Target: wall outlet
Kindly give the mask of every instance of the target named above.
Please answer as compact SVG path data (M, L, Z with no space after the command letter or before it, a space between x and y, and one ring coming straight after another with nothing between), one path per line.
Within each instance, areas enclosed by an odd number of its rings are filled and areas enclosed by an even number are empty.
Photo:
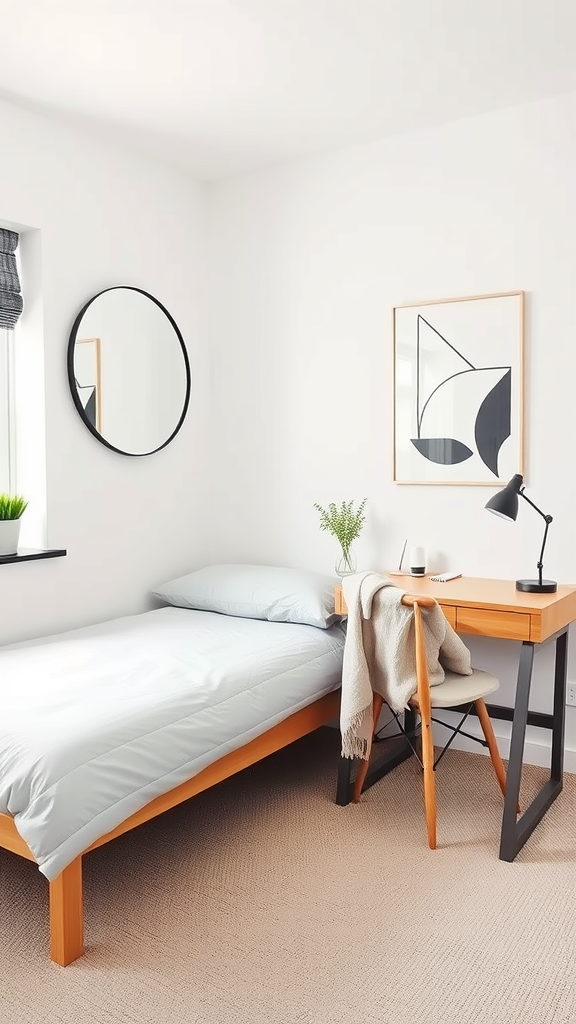
M576 683L572 682L568 682L567 686L566 695L566 704L576 706Z

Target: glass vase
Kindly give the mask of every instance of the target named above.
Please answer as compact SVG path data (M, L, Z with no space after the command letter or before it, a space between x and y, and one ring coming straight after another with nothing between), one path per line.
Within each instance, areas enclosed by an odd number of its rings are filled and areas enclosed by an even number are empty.
M342 577L355 573L357 568L356 554L352 546L346 549L342 549L339 556L336 561L335 568L336 574Z

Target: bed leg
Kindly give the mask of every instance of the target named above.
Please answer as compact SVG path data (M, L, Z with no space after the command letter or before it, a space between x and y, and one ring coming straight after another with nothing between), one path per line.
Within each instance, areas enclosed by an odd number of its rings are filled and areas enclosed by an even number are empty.
M82 857L80 855L49 884L50 898L50 951L52 961L64 967L81 956L84 950L83 925Z

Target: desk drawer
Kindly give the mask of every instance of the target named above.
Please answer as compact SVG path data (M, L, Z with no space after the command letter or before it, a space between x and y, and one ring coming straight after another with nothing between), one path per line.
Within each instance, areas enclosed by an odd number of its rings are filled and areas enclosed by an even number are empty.
M448 622L453 629L456 629L457 615L457 610L455 606L449 605L443 605L439 602L443 613Z
M502 636L509 639L530 640L530 614L470 607L458 607L456 614L456 630L459 632L497 637Z

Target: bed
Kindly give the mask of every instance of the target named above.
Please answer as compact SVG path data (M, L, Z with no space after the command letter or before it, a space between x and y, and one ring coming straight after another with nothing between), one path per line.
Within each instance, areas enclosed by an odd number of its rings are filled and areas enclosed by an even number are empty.
M172 582L155 594L168 603L158 609L0 649L0 846L37 863L49 882L51 959L64 967L83 953L82 856L338 717L344 628L333 608L333 580L315 576L313 609L294 571L228 565L212 586L215 566Z

